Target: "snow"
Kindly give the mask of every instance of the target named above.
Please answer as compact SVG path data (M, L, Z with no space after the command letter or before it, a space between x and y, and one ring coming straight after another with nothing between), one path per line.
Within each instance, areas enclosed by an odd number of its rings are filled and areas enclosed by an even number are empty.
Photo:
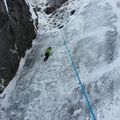
M120 34L120 4L119 0L69 0L68 5L64 5L59 9L58 9L54 15L46 15L42 10L37 13L39 17L39 25L38 34L36 39L33 43L33 46L30 51L26 56L23 63L22 67L20 67L16 76L5 90L1 95L0 100L0 120L67 120L91 120L91 116L83 95L80 88L79 83L69 60L70 60L65 48L63 40L61 36L58 28L59 24L64 26L61 31L65 38L71 54L74 60L75 64L83 82L84 86L94 110L97 120L119 120L120 116L120 109L119 111L120 103L120 41L119 43ZM52 45L53 53L45 64L43 61L45 51L45 49ZM42 4L39 4L43 10L46 1L38 1ZM31 10L34 15L32 8L33 2L32 0L27 2L31 5ZM74 15L70 16L70 12L74 9L76 10ZM35 18L33 15L33 19Z

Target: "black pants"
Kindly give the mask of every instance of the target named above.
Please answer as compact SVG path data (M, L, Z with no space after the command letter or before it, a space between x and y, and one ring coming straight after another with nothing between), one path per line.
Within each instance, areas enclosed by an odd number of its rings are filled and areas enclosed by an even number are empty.
M44 61L47 61L49 57L49 55L46 51Z

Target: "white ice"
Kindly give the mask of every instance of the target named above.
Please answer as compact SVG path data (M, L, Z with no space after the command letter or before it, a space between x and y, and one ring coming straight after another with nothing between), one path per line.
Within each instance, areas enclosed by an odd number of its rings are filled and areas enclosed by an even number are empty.
M64 36L66 40L72 56L74 60L76 66L78 70L87 93L96 115L97 120L120 120L120 63L120 13L119 15L120 7L120 0L70 0L66 3L59 9L58 9L54 15L47 15L42 11L38 12L39 18L39 26L37 38L33 41L33 46L30 51L25 57L26 59L22 69L20 69L19 76L18 78L14 78L9 85L5 90L1 96L0 101L0 120L88 120L92 120L90 113L83 94L82 94L79 83L70 62L70 60L65 48L64 42L59 31L60 30ZM43 62L44 54L47 47L51 46L53 50L53 54L48 60L47 62ZM70 16L70 12L74 9L76 10L74 15ZM57 28L63 25L64 26L61 30Z
M9 11L8 7L7 2L8 1L4 0L4 2L6 9L6 10L9 15Z

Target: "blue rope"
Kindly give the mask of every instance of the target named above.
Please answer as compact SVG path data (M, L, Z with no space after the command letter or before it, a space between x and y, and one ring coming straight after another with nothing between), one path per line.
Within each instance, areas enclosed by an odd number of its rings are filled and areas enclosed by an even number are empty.
M70 53L70 51L66 43L66 41L61 31L60 32L62 37L64 41L64 45L66 46L66 49L69 55L71 62L71 63L73 67L75 72L78 79L83 93L87 102L89 108L92 116L92 120L96 120L96 118L94 112L94 111L89 100L86 92L85 91L84 85L83 84L78 73L77 69L75 65L72 57Z

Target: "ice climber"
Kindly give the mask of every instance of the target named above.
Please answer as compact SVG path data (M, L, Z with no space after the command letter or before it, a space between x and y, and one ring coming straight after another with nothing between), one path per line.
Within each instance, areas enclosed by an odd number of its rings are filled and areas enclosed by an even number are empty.
M46 62L48 59L52 54L52 48L50 47L48 48L47 49L45 53L45 56L44 61Z

